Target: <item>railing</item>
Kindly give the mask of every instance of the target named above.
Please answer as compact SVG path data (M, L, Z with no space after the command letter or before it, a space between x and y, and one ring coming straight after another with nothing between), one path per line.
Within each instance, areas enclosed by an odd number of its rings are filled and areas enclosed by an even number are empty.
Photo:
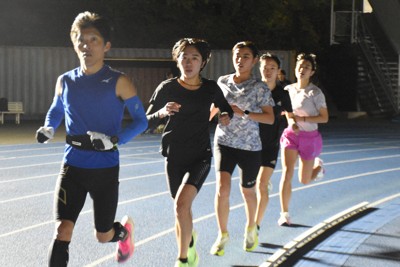
M374 72L386 94L390 103L394 110L397 115L400 109L400 105L397 90L398 89L393 87L393 78L392 73L383 53L370 32L362 17L363 16L358 16L358 27L357 36L358 42L371 68ZM370 42L370 44L367 43Z

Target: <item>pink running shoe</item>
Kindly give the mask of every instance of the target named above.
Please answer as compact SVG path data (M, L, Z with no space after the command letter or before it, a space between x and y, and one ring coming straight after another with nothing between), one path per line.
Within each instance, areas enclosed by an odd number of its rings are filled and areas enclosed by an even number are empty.
M128 233L125 239L117 242L117 251L116 258L119 263L125 262L126 261L133 255L134 249L134 223L132 219L128 216L127 215L122 218L121 224L124 226Z

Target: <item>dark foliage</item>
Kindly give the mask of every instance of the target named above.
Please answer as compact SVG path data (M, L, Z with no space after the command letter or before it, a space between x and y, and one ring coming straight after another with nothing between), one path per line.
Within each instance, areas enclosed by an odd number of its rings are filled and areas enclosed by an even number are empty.
M87 10L97 12L106 16L112 21L115 31L113 47L159 48L170 48L175 41L182 37L198 37L207 39L215 49L230 49L235 42L242 40L252 40L261 48L285 50L304 50L317 52L329 44L330 0L267 0L166 0L162 1L158 0L15 0L0 2L0 30L2 37L0 45L51 46L70 46L69 30L74 17L80 12Z

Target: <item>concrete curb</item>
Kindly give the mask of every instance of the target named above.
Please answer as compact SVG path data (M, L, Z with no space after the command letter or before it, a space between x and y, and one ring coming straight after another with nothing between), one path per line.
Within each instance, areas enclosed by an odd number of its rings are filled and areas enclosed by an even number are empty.
M325 220L306 231L288 243L281 249L277 250L268 260L258 267L266 267L279 266L284 263L287 259L299 249L305 245L321 235L329 229L335 226L364 211L368 208L368 202L362 202Z

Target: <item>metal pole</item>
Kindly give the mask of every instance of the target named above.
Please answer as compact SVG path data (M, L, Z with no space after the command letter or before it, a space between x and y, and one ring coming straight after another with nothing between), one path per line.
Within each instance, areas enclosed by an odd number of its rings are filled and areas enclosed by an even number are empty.
M330 40L330 45L333 45L335 43L334 38L335 27L334 10L334 0L331 0L331 19Z
M398 68L397 85L397 111L399 114L400 110L400 53L398 56Z
M355 21L355 0L353 0L352 3L352 7L351 24L351 42L352 44L356 42L355 33L355 24L356 26Z

